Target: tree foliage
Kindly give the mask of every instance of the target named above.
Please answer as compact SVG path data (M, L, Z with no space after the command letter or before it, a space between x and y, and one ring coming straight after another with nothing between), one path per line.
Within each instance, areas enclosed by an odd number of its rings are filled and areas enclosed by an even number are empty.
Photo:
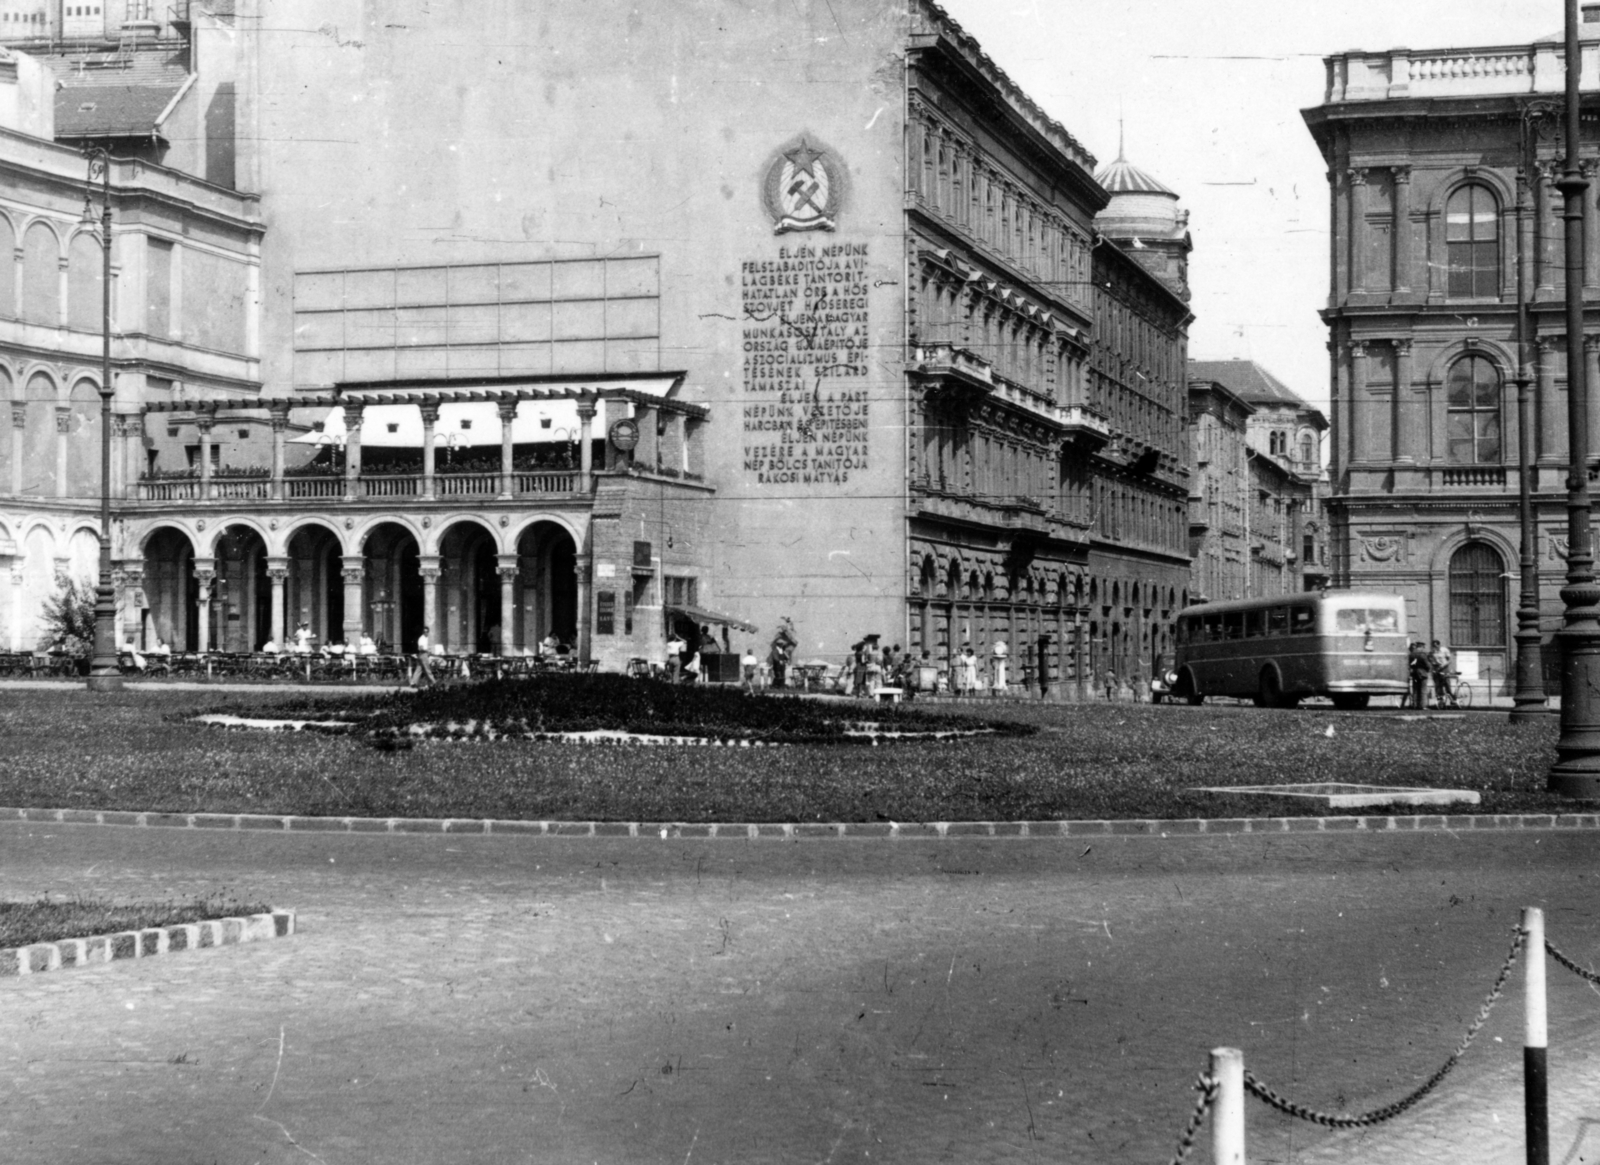
M61 650L70 655L87 657L94 651L96 586L94 580L74 578L63 571L56 574L56 592L45 600L43 611L43 622L45 630L45 646L52 650Z

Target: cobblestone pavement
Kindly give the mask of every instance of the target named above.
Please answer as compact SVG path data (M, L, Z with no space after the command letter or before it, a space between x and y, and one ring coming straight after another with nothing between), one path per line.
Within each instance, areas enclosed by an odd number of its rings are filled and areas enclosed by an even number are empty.
M1279 1090L1322 1109L1359 1109L1391 1101L1442 1063L1486 993L1523 904L1544 905L1551 939L1583 963L1600 957L1593 831L930 841L701 841L285 834L0 823L0 898L69 893L150 897L228 889L298 911L301 934L253 947L207 950L0 982L0 1160L167 1165L406 1162L1166 1162L1212 1045L1242 1046L1250 1069ZM1419 1109L1371 1134L1332 1133L1249 1106L1251 1162L1509 1161L1520 1149L1520 978L1455 1074ZM1600 995L1552 965L1553 1161L1594 1162L1600 1143Z

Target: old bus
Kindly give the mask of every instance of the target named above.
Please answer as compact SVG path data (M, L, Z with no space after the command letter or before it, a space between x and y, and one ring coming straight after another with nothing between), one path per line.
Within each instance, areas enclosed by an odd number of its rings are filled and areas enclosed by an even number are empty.
M1174 696L1199 705L1206 696L1251 697L1259 706L1294 707L1303 697L1326 696L1340 709L1363 709L1374 694L1403 695L1407 688L1408 650L1404 601L1400 596L1368 592L1334 591L1293 594L1270 599L1217 602L1188 607L1177 616Z

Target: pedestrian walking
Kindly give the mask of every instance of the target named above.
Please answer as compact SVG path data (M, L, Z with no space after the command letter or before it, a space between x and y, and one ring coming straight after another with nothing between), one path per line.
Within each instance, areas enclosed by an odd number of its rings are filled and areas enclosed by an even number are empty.
M1108 668L1105 673L1104 678L1104 683L1106 694L1106 699L1109 701L1115 700L1119 685L1118 678L1113 670Z
M757 674L759 665L753 646L747 646L741 658L741 668L744 690L749 694L755 694Z
M431 652L430 627L424 625L416 643L417 655L408 682L413 686L419 686L419 678L425 678L430 685L437 682L431 668L430 657Z

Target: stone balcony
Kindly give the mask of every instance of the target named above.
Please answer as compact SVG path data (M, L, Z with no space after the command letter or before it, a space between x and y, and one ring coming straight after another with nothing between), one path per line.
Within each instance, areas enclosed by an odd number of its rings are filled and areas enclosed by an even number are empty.
M1564 88L1565 51L1560 42L1543 42L1530 44L1429 50L1394 49L1381 52L1351 52L1325 57L1326 77L1325 104L1371 101L1533 94L1560 96ZM1581 87L1586 90L1600 89L1600 44L1590 41L1581 45Z
M1060 434L1102 446L1112 438L1111 424L1092 410L1080 405L1062 406L1030 387L995 373L989 362L967 349L948 343L924 345L915 350L911 374L924 382L1004 404L1021 413L1045 423Z

